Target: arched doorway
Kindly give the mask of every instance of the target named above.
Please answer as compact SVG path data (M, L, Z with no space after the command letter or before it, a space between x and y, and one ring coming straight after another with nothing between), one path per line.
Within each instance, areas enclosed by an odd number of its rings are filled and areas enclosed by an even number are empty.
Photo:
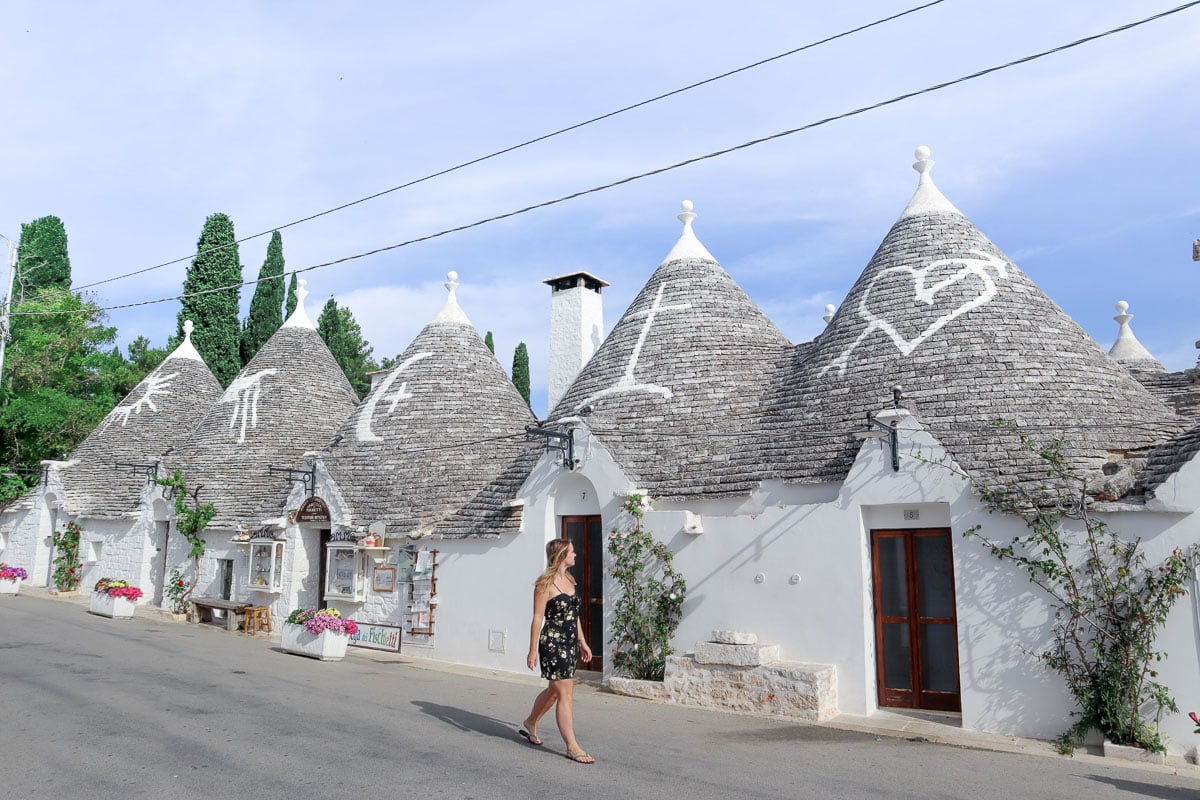
M576 554L576 564L572 571L581 600L581 621L584 634L592 650L593 659L589 664L580 663L577 669L601 671L604 663L604 548L605 540L599 502L594 486L580 474L562 476L554 488L554 508L558 536L572 541Z

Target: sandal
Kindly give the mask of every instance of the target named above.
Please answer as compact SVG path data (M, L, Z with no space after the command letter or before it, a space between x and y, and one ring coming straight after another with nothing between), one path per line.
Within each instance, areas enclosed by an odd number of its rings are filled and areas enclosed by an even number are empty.
M582 751L573 755L568 753L565 757L573 762L583 764L592 764L596 763L595 759L587 753Z
M543 745L543 741L534 734L521 728L518 733L527 740L531 745L538 746Z

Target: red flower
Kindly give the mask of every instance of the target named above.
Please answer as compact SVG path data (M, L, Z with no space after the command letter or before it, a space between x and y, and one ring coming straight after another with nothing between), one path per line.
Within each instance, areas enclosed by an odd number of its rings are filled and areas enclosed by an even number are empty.
M1200 725L1200 717L1198 717L1197 712L1189 712L1189 716L1194 723Z

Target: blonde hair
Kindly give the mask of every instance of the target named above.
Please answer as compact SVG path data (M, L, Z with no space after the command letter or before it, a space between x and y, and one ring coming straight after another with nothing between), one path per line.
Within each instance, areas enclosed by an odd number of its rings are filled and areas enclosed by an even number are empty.
M548 593L556 578L559 569L571 548L571 542L567 539L560 538L549 541L546 546L547 567L535 582L535 591L539 593L546 592ZM568 571L565 575L573 586L576 580Z

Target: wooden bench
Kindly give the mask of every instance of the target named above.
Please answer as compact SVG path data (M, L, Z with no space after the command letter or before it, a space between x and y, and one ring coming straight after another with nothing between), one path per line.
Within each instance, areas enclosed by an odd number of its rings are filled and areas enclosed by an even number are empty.
M251 604L218 598L200 596L189 598L195 609L197 618L199 622L212 621L212 610L217 609L226 611L225 626L227 630L232 632L237 630L240 617L244 616L246 608Z

